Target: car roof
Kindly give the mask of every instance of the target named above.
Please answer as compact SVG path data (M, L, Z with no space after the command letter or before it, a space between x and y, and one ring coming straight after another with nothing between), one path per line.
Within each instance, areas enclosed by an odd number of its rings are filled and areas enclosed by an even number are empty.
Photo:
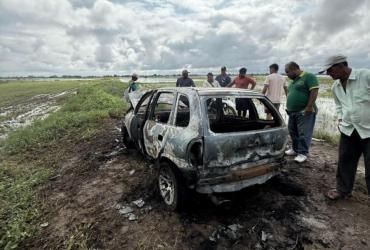
M224 88L220 87L216 88L212 87L207 88L201 87L163 87L158 89L158 90L163 91L171 91L178 92L186 94L193 94L195 93L202 96L215 95L233 95L254 96L265 96L259 92L258 92L251 90L244 89L238 88Z

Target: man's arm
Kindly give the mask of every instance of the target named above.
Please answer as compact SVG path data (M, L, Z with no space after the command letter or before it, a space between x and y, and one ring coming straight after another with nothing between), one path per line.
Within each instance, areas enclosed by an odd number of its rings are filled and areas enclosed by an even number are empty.
M264 94L265 95L267 91L268 87L269 86L265 84L263 90L262 89L262 94Z
M252 85L251 90L253 90L255 88L256 84L256 82L251 78L250 77Z
M191 82L191 86L193 87L196 87L193 80L191 79L190 78Z
M235 83L235 79L233 80L228 84L227 83L226 87L232 87Z
M343 112L342 109L342 105L335 91L334 86L333 86L332 90L333 98L335 103L336 109L336 113L338 120L338 122L342 121Z
M319 88L314 88L310 90L310 93L308 102L304 110L304 115L309 115L314 112L313 107L314 104L317 98L318 94L318 92Z
M288 94L288 90L287 86L282 87L284 88L285 95L287 96Z

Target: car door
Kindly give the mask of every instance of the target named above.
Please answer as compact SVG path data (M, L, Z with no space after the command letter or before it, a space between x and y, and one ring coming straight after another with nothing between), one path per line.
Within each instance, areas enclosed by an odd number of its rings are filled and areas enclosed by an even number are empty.
M148 118L144 126L144 130L143 132L145 148L146 151L149 156L155 159L157 158L166 141L167 132L169 128L173 122L173 116L176 97L176 93L168 91L164 91L162 92L158 92L154 98L151 106L151 110Z
M138 103L135 108L134 114L131 121L129 131L130 129L130 136L138 150L142 152L143 153L145 153L143 145L143 132L142 130L144 126L146 120L148 116L149 108L154 92L155 91L151 91L142 96L142 97Z

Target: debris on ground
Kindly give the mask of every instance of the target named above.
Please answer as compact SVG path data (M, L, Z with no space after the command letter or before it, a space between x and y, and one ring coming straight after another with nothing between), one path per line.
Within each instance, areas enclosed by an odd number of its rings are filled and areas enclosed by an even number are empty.
M134 211L131 207L127 206L123 206L119 209L119 213L124 215L127 214L132 213Z
M50 224L47 222L43 223L39 226L43 228L44 228L48 226Z
M140 208L142 208L145 204L144 200L141 198L132 202L133 204Z
M130 170L129 173L130 177L131 176L135 173L135 170Z

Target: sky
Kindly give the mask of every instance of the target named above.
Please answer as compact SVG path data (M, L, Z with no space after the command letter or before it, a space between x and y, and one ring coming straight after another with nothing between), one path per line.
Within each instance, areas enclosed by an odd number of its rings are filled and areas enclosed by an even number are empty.
M134 72L141 74L175 74L186 68L193 74L204 74L210 71L218 73L221 66L225 65L230 73L236 73L240 67L246 67L249 73L267 73L269 64L277 63L282 67L289 61L296 61L305 71L318 72L328 56L339 53L347 55L350 66L370 69L370 0L267 0L144 0L140 1L106 0L0 0L0 76L55 75L88 75L127 74Z

